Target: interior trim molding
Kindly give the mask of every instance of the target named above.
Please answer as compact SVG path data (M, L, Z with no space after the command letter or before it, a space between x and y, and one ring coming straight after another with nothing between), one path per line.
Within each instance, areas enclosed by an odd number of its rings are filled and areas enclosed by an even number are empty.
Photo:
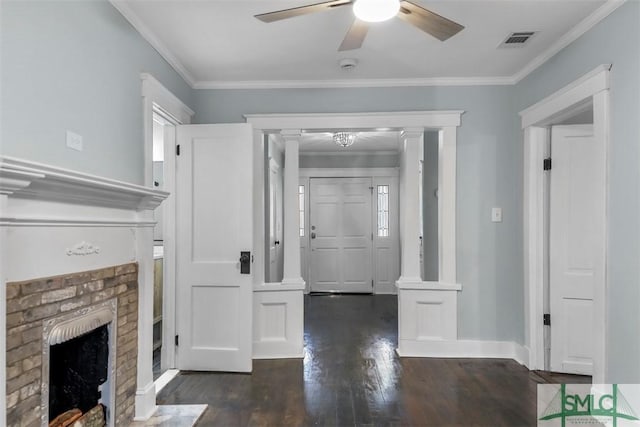
M410 78L404 79L358 79L348 80L344 79L324 80L263 80L241 81L215 81L197 80L192 74L160 39L157 35L144 24L142 20L124 0L109 0L114 7L169 64L185 81L193 89L199 90L250 89L283 89L306 88L354 88L377 87L418 87L441 86L482 86L515 85L567 46L576 40L625 3L628 0L609 0L584 19L569 30L554 43L511 76Z
M68 202L76 204L129 209L138 211L155 209L162 201L168 197L169 193L155 190L141 186L57 167L11 157L0 156L0 194L4 194L12 198L16 197L43 200Z
M444 358L489 358L512 359L523 365L528 367L528 349L524 346L518 343L511 341L492 341L470 340L402 340L402 345L398 347L397 353L401 357L421 357Z
M254 128L269 133L270 131L313 129L367 129L390 128L402 130L406 128L441 129L447 127L458 127L461 123L461 117L465 110L433 110L428 111L377 112L359 113L311 113L277 114L248 114L244 115L247 122L252 124Z
M359 79L347 80L343 79L325 80L286 80L242 81L198 81L192 87L197 90L264 89L286 89L309 88L313 89L328 88L361 88L384 87L419 87L442 86L487 86L514 85L514 80L512 76L504 77L442 77L420 78L403 78Z
M609 72L612 68L612 64L602 64L566 86L558 90L535 104L519 112L521 119L521 125L522 129L536 125L545 125L547 121L555 119L557 115L581 102L590 98L597 93L610 88L610 79Z
M598 384L607 382L606 369L606 357L607 305L606 300L608 255L606 249L608 238L606 203L608 196L608 159L610 132L609 63L600 66L520 113L524 130L523 187L523 228L524 286L525 339L529 352L530 369L545 369L543 324L539 320L544 311L543 303L547 252L545 241L547 226L545 206L545 173L541 165L546 155L546 148L550 137L549 126L557 122L559 117L566 117L569 113L583 110L585 103L593 105L594 138L601 144L599 158L602 163L602 186L593 189L593 196L603 201L604 218L592 231L604 243L604 276L602 281L597 281L593 294L594 324L592 329L593 345L593 381Z
M196 81L194 77L169 49L160 40L142 21L126 2L122 0L109 0L113 6L139 33L169 64L185 81L189 86L193 88Z
M142 80L142 96L151 98L154 103L163 110L171 115L180 123L189 123L191 118L196 113L170 91L152 75L148 73L141 73L140 76Z
M576 25L561 37L553 44L548 48L537 56L520 70L512 76L513 84L516 84L542 65L563 49L575 41L626 2L628 0L607 0L604 4Z

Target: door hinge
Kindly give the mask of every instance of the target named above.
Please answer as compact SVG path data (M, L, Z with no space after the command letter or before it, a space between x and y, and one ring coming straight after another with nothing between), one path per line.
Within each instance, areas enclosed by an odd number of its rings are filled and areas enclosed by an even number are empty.
M373 233L371 233L371 239L373 242Z
M175 346L179 346L179 335L175 335Z
M549 158L545 158L543 161L543 170L547 171L552 169L552 160L549 156Z
M180 145L179 143L176 147L176 155L179 156L180 156Z
M543 325L548 326L550 326L551 325L550 314L546 313L548 314L543 314Z
M371 283L372 289L374 286L374 281L372 278Z

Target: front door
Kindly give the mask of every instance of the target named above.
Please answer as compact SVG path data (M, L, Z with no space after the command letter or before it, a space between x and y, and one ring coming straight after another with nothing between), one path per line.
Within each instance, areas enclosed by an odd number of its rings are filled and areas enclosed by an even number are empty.
M552 131L552 166L550 178L550 196L549 285L551 324L551 346L550 369L557 372L592 375L593 357L594 312L594 292L596 281L604 281L604 239L599 232L604 213L604 202L598 195L602 186L598 145L593 135L593 125L574 125L570 126L553 126Z
M180 150L176 165L177 239L177 293L178 369L186 370L250 372L252 368L251 346L252 338L252 274L245 269L251 266L252 230L253 167L252 162L252 129L250 124L225 124L221 125L186 125L177 127L177 141ZM242 262L241 251L245 253Z
M371 178L310 178L310 246L311 250L310 271L310 288L312 292L345 292L368 293L373 292L372 255L372 212L371 208L372 190Z

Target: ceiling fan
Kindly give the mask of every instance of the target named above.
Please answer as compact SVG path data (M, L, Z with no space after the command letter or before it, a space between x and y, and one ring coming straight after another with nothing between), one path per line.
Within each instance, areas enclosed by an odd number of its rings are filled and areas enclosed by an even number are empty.
M255 18L267 23L313 13L325 11L344 6L352 5L356 18L346 35L338 50L343 51L357 49L361 47L372 22L380 22L390 19L395 16L440 40L444 41L461 31L464 26L406 0L331 0L325 2L255 15Z

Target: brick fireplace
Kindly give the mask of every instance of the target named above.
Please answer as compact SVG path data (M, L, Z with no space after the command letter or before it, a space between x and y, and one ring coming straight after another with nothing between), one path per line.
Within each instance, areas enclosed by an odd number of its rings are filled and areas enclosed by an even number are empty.
M79 318L90 309L97 309L110 303L115 307L116 316L110 330L115 332L115 355L110 356L114 366L114 409L106 402L109 422L118 426L127 424L133 418L136 387L136 367L138 335L138 272L136 262L122 265L84 272L26 281L7 283L6 289L7 303L7 425L48 425L49 419L47 396L49 382L48 371L49 344L45 339L48 325L52 325L57 317L67 321L74 318Z
M91 417L106 413L107 426L127 426L131 420L147 420L156 411L155 390L152 371L153 335L153 230L155 223L153 212L169 194L142 186L16 158L0 156L0 309L0 329L7 333L0 335L0 379L7 387L0 387L0 426L46 426L50 417L48 407L55 411L70 404L86 408L93 400L100 402L89 413ZM61 398L57 393L63 384L71 378L81 385L79 393L88 395L77 401L70 390L64 390ZM49 361L56 363L63 348L63 374L57 367L53 380L53 406L49 399L51 377ZM106 353L99 351L85 359L84 348L102 345L106 338L109 347ZM85 342L96 328L103 328L97 341L81 345L81 350L73 349L76 343ZM94 372L86 365L100 365ZM103 365L106 356L107 371Z

